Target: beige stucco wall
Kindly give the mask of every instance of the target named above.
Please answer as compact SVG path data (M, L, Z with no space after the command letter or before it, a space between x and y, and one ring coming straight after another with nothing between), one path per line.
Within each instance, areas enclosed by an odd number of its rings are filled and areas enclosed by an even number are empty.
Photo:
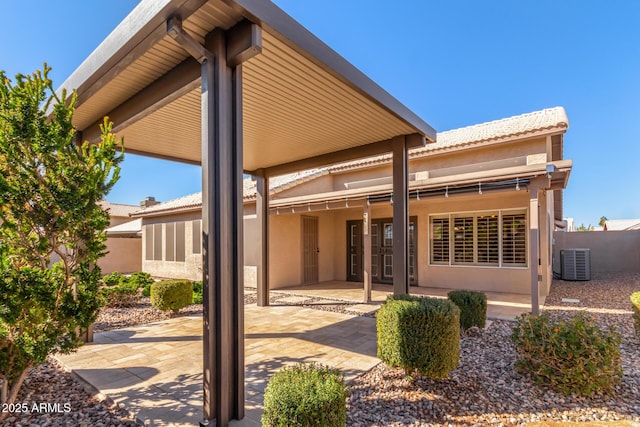
M418 285L456 289L462 288L489 291L499 291L529 294L531 290L530 267L508 268L470 266L429 266L429 215L468 212L476 212L515 209L524 210L529 217L529 194L527 190L518 191L514 190L497 193L454 195L448 198L434 197L410 202L410 215L417 217L418 234L417 263ZM341 209L294 214L283 212L270 216L269 252L270 256L270 287L276 289L299 284L302 280L302 215L316 216L319 221L319 281L346 280L346 220L362 220L363 208ZM453 153L434 155L410 162L410 172L435 170L506 159L521 158L531 154L548 153L550 145L546 137L479 148L471 148ZM278 193L273 199L286 198L345 189L345 183L391 176L391 164L322 176ZM542 277L541 294L548 294L552 276L550 249L553 225L553 197L551 191L539 193L541 266L539 273ZM186 262L143 261L143 269L157 276L199 279L201 274L201 255L190 257L191 245L190 223L186 224ZM255 278L255 266L260 252L257 220L255 214L255 203L245 204L244 233L245 265ZM387 218L393 216L390 203L371 204L372 218ZM146 218L144 224L179 220L176 216L161 218ZM182 219L199 218L199 212L192 212Z
M142 271L146 272L155 277L162 278L177 278L195 280L202 280L202 254L194 254L192 249L193 235L192 221L201 219L200 211L194 211L177 215L169 216L144 218L143 223L142 250L141 254L142 262ZM185 262L173 261L166 261L165 229L167 222L177 222L180 221L185 221ZM155 224L160 222L163 227L162 260L146 260L146 246L145 225Z
M103 274L108 274L113 272L128 273L138 272L142 270L142 238L108 238L106 242L108 254L99 260L98 264L101 269Z
M572 232L555 232L554 258L556 263L555 270L560 274L560 249L585 248L591 249L591 261L592 273L613 272L640 272L640 230L632 230L630 231L620 231Z

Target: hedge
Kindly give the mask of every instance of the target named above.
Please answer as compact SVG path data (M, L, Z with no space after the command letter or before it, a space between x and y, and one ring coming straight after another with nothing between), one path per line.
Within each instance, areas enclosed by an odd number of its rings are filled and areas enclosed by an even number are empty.
M431 378L443 378L458 365L460 352L460 310L453 302L441 299L401 295L389 297L379 310L376 316L378 351L378 357L389 366L403 368L408 375L416 371L421 375Z

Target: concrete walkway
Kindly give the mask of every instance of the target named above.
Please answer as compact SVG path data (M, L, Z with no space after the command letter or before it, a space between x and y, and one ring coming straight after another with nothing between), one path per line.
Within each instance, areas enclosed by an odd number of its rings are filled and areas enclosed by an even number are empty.
M125 407L147 425L196 426L202 417L202 317L182 317L146 325L94 334L94 343L83 346L75 354L58 356L62 364L104 394ZM245 305L245 363L246 385L246 417L236 426L259 426L265 387L270 376L284 366L303 361L315 361L325 363L341 370L349 380L377 365L375 319L285 305L277 305L262 308L253 305Z
M307 295L322 298L333 298L353 302L364 302L364 296L363 283L342 281L329 281L311 285L289 287L277 290L294 294ZM494 320L513 320L522 313L531 311L531 300L530 295L517 294L513 293L484 292L487 296L487 318ZM374 311L393 293L392 285L374 284L372 292L372 302L354 308L369 312ZM410 294L442 298L447 298L447 294L451 289L411 286ZM540 296L540 306L544 306L545 296Z

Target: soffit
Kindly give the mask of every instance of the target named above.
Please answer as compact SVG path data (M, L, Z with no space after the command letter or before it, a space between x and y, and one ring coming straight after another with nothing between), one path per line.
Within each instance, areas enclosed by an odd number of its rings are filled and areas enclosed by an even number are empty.
M305 52L267 23L263 21L263 48L261 53L243 65L243 88L244 170L254 170L388 139L398 135L419 133L433 139L429 125L417 125L412 112L409 121L399 113L394 99L390 107L333 69ZM126 150L199 164L201 155L200 92L197 88L119 131L118 136L124 136ZM119 72L84 93L79 90L79 100L74 122L78 129L84 130L185 60L189 55L169 36L163 35L135 59L126 61ZM208 0L183 20L183 28L202 43L206 34L218 27L230 28L247 14L233 1ZM269 3L264 7L277 8ZM385 99L391 99L385 91Z

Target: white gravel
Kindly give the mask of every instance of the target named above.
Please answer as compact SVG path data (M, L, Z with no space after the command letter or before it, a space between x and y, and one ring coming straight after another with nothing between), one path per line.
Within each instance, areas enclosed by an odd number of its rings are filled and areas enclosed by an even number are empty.
M380 364L351 383L351 395L348 401L347 426L503 426L520 425L532 422L556 422L561 425L569 421L626 421L627 425L640 425L640 340L634 335L629 297L632 292L640 289L640 274L600 275L590 282L573 282L555 281L545 307L553 316L566 317L581 309L590 311L603 328L613 323L624 336L621 349L624 374L622 382L611 396L598 396L594 398L568 397L537 386L526 376L517 372L514 365L515 353L510 337L513 322L495 321L485 330L472 329L462 337L460 366L444 380L417 379L410 383L400 370L388 368ZM18 398L18 403L27 403L31 409L34 403L58 403L62 411L32 411L12 414L2 426L83 426L114 427L135 425L126 412L91 395L72 376L51 361L31 371ZM170 316L151 307L147 299L143 299L137 307L126 309L104 309L95 326L96 332L166 319ZM349 304L344 302L318 307L316 298L311 298L300 305L325 310L348 312ZM182 309L180 315L201 313L203 307L195 305ZM271 297L272 302L289 295L279 292ZM580 299L580 303L563 303L562 298ZM245 297L245 303L255 303L255 294ZM64 404L69 404L70 411L66 412Z

